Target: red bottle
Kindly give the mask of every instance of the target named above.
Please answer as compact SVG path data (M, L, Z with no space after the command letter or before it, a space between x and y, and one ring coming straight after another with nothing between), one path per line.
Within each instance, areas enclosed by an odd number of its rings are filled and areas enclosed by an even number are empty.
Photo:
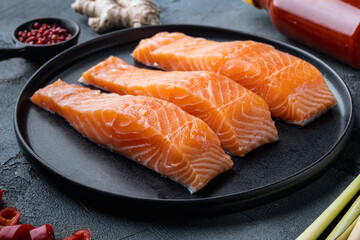
M256 7L266 9L269 13L273 24L280 32L287 36L304 44L319 50L348 64L356 68L360 69L360 0L243 0Z

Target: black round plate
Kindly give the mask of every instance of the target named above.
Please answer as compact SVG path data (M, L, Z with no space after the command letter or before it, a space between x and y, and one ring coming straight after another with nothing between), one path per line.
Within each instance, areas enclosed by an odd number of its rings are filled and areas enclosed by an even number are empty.
M169 212L208 212L246 208L275 199L296 190L312 181L327 169L340 153L350 135L353 119L351 96L342 79L327 65L315 57L299 49L280 42L240 32L212 27L188 25L165 25L124 30L107 34L67 50L49 61L36 72L27 83L19 97L15 115L15 129L19 144L27 155L46 175L76 197L105 206L135 210L161 210ZM131 53L141 39L149 37L161 31L177 31L190 35L220 41L245 40L253 40L270 44L281 50L299 57L313 64L321 71L338 102L335 107L313 122L302 128L276 120L280 141L263 146L253 151L244 158L231 157L235 164L231 170L219 176L198 193L191 195L186 188L122 156L108 151L84 138L64 120L60 117L49 113L32 104L29 99L36 90L60 78L69 83L76 83L83 72L111 55L117 56L134 65L145 67L134 60Z

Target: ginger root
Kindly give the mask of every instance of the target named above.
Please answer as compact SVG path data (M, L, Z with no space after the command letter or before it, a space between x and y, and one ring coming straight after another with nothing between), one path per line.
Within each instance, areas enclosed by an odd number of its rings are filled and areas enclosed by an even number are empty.
M88 22L89 26L97 32L105 32L114 29L130 27L138 27L148 25L155 25L160 24L160 11L152 1L153 0L75 0L71 7L74 11L89 17Z

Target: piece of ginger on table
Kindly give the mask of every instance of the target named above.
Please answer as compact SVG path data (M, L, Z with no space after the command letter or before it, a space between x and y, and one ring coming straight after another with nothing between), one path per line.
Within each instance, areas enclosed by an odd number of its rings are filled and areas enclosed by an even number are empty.
M149 25L156 25L160 24L160 11L151 0L75 0L71 7L74 11L89 17L88 25L97 32L105 32L114 29L133 27L137 27Z

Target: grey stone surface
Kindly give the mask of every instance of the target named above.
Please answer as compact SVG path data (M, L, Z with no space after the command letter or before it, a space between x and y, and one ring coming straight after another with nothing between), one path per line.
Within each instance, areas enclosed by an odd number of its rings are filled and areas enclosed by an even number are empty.
M161 20L163 24L199 24L234 29L285 42L302 48L321 58L341 76L349 87L353 97L356 117L352 136L343 154L333 167L317 180L295 193L276 201L254 208L229 214L191 219L177 219L157 220L138 217L131 218L116 214L106 213L77 200L49 184L46 178L33 169L18 147L13 128L13 117L17 98L26 81L41 65L21 58L14 58L0 61L0 91L1 95L0 106L0 188L5 191L2 203L2 207L13 206L22 211L21 222L38 226L48 223L53 226L58 240L81 228L90 228L93 234L93 239L234 239L294 239L306 229L347 186L359 172L359 148L360 140L359 117L360 111L359 84L360 72L297 43L278 33L272 25L266 12L252 8L239 0L218 1L214 0L154 0L161 10ZM56 16L68 17L78 22L81 27L80 43L99 36L87 26L87 18L70 10L71 0L53 1L40 0L36 1L2 0L0 4L1 15L0 20L0 47L9 47L11 43L9 36L13 28L24 21L39 17Z

